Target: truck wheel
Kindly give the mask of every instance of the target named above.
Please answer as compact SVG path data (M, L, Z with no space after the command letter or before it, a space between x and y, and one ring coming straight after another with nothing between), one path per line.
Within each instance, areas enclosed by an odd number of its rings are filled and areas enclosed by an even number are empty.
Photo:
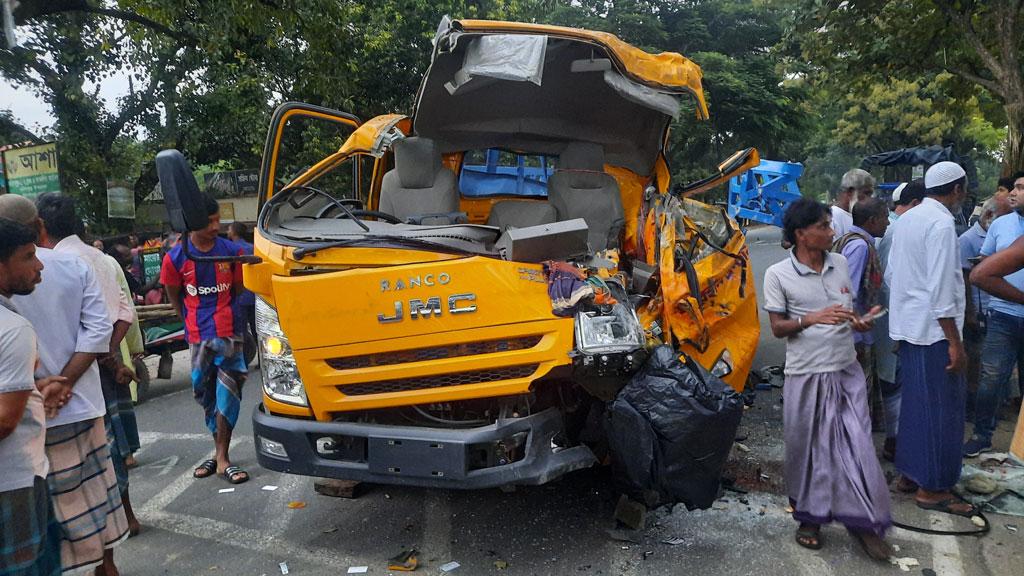
M245 361L247 366L251 364L256 356L257 352L257 343L250 333L246 332L244 336L243 352Z
M147 366L143 358L138 358L133 361L133 368L138 378L137 387L137 403L141 403L144 399L148 399L151 377Z

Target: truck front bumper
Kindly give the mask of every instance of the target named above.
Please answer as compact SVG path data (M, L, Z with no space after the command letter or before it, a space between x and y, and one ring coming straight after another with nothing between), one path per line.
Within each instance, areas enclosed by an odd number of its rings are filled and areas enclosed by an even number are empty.
M551 439L563 429L561 414L554 408L526 417L505 420L477 428L459 429L394 426L347 422L321 422L271 415L260 404L255 408L253 423L258 463L265 468L285 473L387 484L443 488L474 489L511 485L539 485L572 471L589 467L597 462L593 454L586 446L554 448ZM526 432L522 457L514 461L482 467L471 463L470 451L506 440ZM338 450L339 443L346 445L348 449Z

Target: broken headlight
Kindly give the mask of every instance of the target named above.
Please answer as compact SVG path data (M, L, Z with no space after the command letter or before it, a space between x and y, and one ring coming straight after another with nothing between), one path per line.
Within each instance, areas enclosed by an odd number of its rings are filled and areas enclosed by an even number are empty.
M277 311L262 298L256 297L256 325L259 342L260 365L264 391L272 399L293 405L308 406L308 401L291 347L281 328Z
M733 372L735 365L730 352L726 347L716 360L710 371L713 375L719 378L723 378Z
M609 314L601 314L595 311L582 311L576 314L575 329L577 350L585 354L594 354L627 352L642 348L645 343L645 333L634 311L620 302L611 307Z

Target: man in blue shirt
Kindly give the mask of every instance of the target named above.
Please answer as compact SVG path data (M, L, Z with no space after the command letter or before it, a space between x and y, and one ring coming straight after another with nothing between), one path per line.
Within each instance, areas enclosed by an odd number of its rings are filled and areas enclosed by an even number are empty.
M975 412L973 436L963 447L963 456L972 457L991 449L991 438L997 423L999 406L1004 397L1006 385L1019 358L1024 357L1024 305L993 296L989 298L985 341L983 346L981 360L981 376L975 404ZM1010 203L1015 211L995 219L990 226L980 253L986 257L1008 247L1016 240L1024 235L1024 173L1019 173L1015 175L1014 188L1010 192ZM1024 271L1018 271L1003 278L1017 289L1024 289Z

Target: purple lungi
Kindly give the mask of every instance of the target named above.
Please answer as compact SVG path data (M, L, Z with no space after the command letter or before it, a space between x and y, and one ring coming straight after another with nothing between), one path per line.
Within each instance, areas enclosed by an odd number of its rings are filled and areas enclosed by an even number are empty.
M795 521L822 524L836 521L852 529L872 532L881 536L891 526L890 499L887 483L876 455L872 439L865 377L859 363L854 362L840 371L786 376L784 388L784 434L786 454L785 479Z
M902 402L895 465L900 472L926 490L939 492L951 489L959 481L962 463L962 446L964 439L966 384L963 374L949 372L945 369L949 362L948 341L943 340L926 347L900 341L898 380L902 389Z

